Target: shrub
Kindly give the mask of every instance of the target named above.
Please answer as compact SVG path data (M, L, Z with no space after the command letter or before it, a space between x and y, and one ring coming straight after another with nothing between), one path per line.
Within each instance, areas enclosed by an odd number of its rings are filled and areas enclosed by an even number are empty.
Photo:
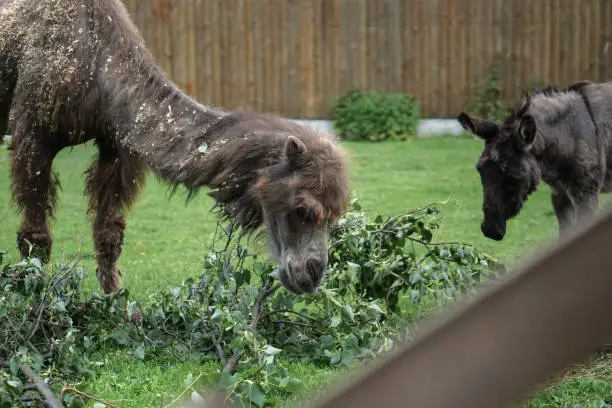
M433 243L433 232L439 227L438 210L432 205L389 218L368 219L354 200L352 208L332 230L329 268L320 291L311 295L297 296L280 289L273 276L273 267L248 251L244 237L232 236L231 229L218 228L219 238L214 240L222 249L213 248L203 262L204 272L199 278L186 280L176 288L152 294L146 308L131 300L126 289L105 297L94 292L88 300L82 293L83 270L73 261L50 272L34 257L14 265L4 265L0 271L0 331L4 337L0 347L0 392L0 408L36 396L20 369L25 364L46 378L57 393L61 382L71 382L93 373L89 355L102 347L127 348L135 359L158 358L198 361L213 359L220 362L220 370L205 381L227 392L235 402L258 406L274 403L274 397L304 389L300 379L290 377L285 365L287 361L308 361L330 366L350 365L390 349L396 340L406 337L407 317L399 306L401 302L419 303L426 296L444 302L474 288L474 284L494 272L495 260L465 245ZM76 403L69 393L63 401Z
M489 76L478 81L476 86L475 95L469 108L470 112L490 121L498 123L504 120L508 112L508 108L502 99L501 94L500 73L499 75L500 63L500 58L496 57L493 62Z
M340 138L347 140L358 140L379 141L388 139L397 140L407 140L416 134L420 116L420 103L407 94L373 92L354 90L337 99L332 114L335 130Z

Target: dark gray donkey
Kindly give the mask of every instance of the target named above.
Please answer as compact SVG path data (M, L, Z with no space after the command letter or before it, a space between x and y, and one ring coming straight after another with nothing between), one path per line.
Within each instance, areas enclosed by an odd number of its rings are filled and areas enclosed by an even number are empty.
M560 234L582 217L593 213L597 210L599 193L611 192L612 148L610 141L612 130L612 83L595 83L584 81L572 85L563 91L552 87L524 93L522 103L518 109L514 109L500 125L462 113L457 118L462 127L485 141L484 149L479 158L476 167L480 175L483 189L483 204L484 220L480 228L486 237L496 240L502 240L505 234L507 221L517 215L530 194L535 191L539 182L543 181L551 187L551 199L558 222Z

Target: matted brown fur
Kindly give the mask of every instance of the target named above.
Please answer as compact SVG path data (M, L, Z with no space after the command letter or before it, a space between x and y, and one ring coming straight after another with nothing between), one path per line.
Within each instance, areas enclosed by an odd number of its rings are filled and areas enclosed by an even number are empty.
M0 132L11 134L13 198L23 218L17 236L18 246L23 257L28 254L28 242L41 249L45 261L51 253L52 240L47 221L53 215L57 194L51 169L53 158L63 148L94 140L99 150L98 158L87 171L86 192L89 197L89 212L93 219L93 235L97 258L97 275L103 292L112 292L120 287L117 261L121 253L125 223L124 214L135 201L149 168L172 186L187 186L191 196L202 186L210 186L223 214L250 232L265 224L270 231L274 255L279 262L281 281L293 292L312 291L319 283L327 258L327 225L341 217L349 198L346 155L332 136L275 116L248 112L230 112L203 106L182 92L156 64L121 2L117 0L0 0Z

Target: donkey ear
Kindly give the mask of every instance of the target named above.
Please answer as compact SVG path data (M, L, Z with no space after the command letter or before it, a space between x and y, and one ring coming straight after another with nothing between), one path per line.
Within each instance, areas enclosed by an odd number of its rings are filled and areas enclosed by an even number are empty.
M473 134L485 140L489 140L493 138L497 134L498 130L498 126L494 123L480 118L472 117L466 113L462 111L457 117L458 121L464 129Z
M522 145L524 149L529 149L535 140L537 129L535 121L532 115L524 115L521 120L519 127L519 134Z
M290 164L296 164L300 163L303 157L306 153L307 149L304 143L300 140L294 136L290 135L287 140L284 147L284 155Z

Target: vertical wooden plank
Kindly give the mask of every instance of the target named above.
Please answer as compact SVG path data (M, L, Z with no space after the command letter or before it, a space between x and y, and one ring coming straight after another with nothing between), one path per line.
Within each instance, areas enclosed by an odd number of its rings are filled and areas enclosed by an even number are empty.
M419 81L419 75L417 62L420 56L418 51L420 38L419 33L420 28L419 11L419 2L414 0L406 0L402 2L403 27L402 34L402 88L404 92L413 95L417 94L417 84Z
M208 18L211 31L211 38L212 54L209 56L212 62L211 67L211 75L212 81L210 85L212 89L213 100L215 105L221 107L223 106L223 94L222 90L223 86L222 69L222 52L223 44L222 46L221 28L219 22L222 16L220 9L220 1L210 0L205 0L210 2L210 15Z
M363 88L367 87L367 72L370 68L367 64L367 37L368 35L366 26L367 16L367 5L365 1L361 1L354 5L357 16L355 22L359 39L357 43L357 48L355 51L359 57L357 64L359 67L359 74L353 88Z
M589 53L590 55L591 67L589 77L596 81L600 81L602 80L599 74L600 53L599 55L601 25L600 0L593 0L592 8L591 9L593 14L587 15L587 19L591 22L589 27L590 43L590 49Z
M577 45L578 47L578 53L577 57L579 66L579 79L590 79L590 68L592 64L592 61L590 53L590 42L591 38L589 32L591 25L589 21L589 16L595 17L592 13L592 1L580 1L576 7L577 17L579 19L580 33L580 39Z
M243 103L243 109L254 110L256 104L255 87L255 60L253 51L254 49L254 33L252 16L253 12L253 0L246 0L244 6L242 18L244 25L243 42L244 40L244 55L239 55L238 63L240 63L240 59L243 59L245 68L243 73L246 87L245 94L245 100Z
M477 84L478 79L477 72L477 62L480 58L487 57L482 55L478 49L477 44L479 33L479 27L476 13L480 7L473 1L467 0L468 6L468 15L467 19L469 28L467 42L468 49L467 56L467 80L465 88L465 109L467 109L475 93L475 87Z
M377 91L385 92L389 76L389 57L387 51L388 28L386 25L386 17L385 12L386 4L385 0L377 0L375 4L374 31L376 36L375 59L376 74L375 79L375 87Z
M340 66L342 58L340 51L341 37L340 6L341 8L340 0L324 0L322 4L323 44L324 73L325 105L331 107L334 101L334 95L341 95L344 88L344 80L340 75Z
M451 3L452 0L444 0L441 5L442 8L441 13L442 20L440 25L441 31L441 45L440 49L441 55L439 67L439 86L438 101L434 108L435 110L434 117L448 117L450 113L449 102L452 94L451 90L452 86L451 76L449 71L452 67L450 57L452 53L450 46L451 39L455 32L455 25L450 15Z
M427 110L429 115L436 116L436 108L440 105L441 77L442 61L443 55L442 51L443 41L443 34L444 30L442 23L444 0L430 0L432 17L430 27L430 38L429 45L431 52L430 56L431 66L429 82L430 91L428 93L429 97L427 101Z
M171 47L172 57L170 61L172 68L172 79L182 90L186 90L187 76L187 72L185 64L186 56L186 46L187 41L186 28L184 22L186 9L184 0L183 2L173 2L171 7L169 25L170 25L171 43Z
M356 7L356 3L349 0L344 0L341 4L341 11L340 13L342 30L343 44L342 50L344 54L343 71L346 78L346 86L348 90L358 86L362 72L363 66L361 62L362 53L360 47L360 21L359 16L360 8Z
M390 76L392 80L387 89L391 92L401 92L403 88L402 77L402 68L403 50L401 44L402 27L401 12L401 4L402 0L388 0L388 4L386 12L388 17L388 23L389 31L387 53L391 56L390 67Z
M475 85L481 86L488 80L492 66L491 64L494 60L495 54L494 50L496 45L492 49L490 45L490 40L492 36L491 25L493 18L492 13L494 8L489 2L478 2L474 16L477 27L476 34L476 40L474 44L477 56L475 60L474 72L475 76ZM504 22L500 20L497 23L498 28Z
M265 102L264 99L265 77L266 51L266 40L264 30L264 21L263 10L265 10L267 3L265 0L251 0L252 13L251 16L251 21L253 32L252 36L253 54L253 73L254 105L253 110L258 111L264 111Z
M422 39L422 48L421 63L420 88L419 97L421 101L423 109L423 116L430 116L429 102L432 91L430 85L432 76L435 75L435 68L433 65L432 53L436 51L431 41L431 25L433 21L433 10L435 10L435 6L430 0L422 0L420 8L423 34Z
M288 63L287 76L288 89L285 90L285 106L291 109L291 117L303 117L307 109L306 104L307 93L302 77L302 53L304 29L303 19L307 18L302 14L306 11L305 2L301 2L292 0L287 0L285 7L286 31L285 38L285 46L287 49L287 59Z
M319 118L327 117L330 115L333 101L329 103L325 95L325 80L324 45L323 10L323 2L326 0L313 0L313 26L314 30L313 49L314 68L315 72L314 79L314 87L316 111L316 116Z
M218 103L222 108L230 109L229 104L230 95L231 91L229 85L230 78L229 55L227 24L228 17L230 6L234 0L216 0L216 12L217 14L215 22L217 29L216 33L219 50L219 71L218 76L220 84L220 100Z
M295 61L290 61L294 56L294 50L289 50L291 43L289 38L291 26L294 22L288 22L286 12L288 0L278 0L275 5L275 26L276 34L274 39L275 47L275 76L278 84L275 90L274 95L275 105L273 113L282 115L289 101L287 99L287 90L293 87L290 81L294 81L295 74L296 70L294 65Z
M600 44L600 48L599 52L601 56L600 65L600 77L604 80L609 81L612 76L612 46L611 42L612 18L612 3L608 0L602 0L601 3L603 19L601 25L602 27Z
M299 76L298 88L302 91L302 96L299 101L299 105L296 110L296 114L307 118L314 118L316 114L315 110L314 79L315 72L314 67L313 51L314 37L314 28L313 24L314 18L314 6L312 1L301 3L301 9L298 9L300 22L300 28L298 42L298 52L299 58L298 62Z
M195 10L195 4L196 0L187 0L185 6L185 22L187 38L186 47L186 55L187 81L185 91L193 97L196 97L197 91L197 82L198 84L197 75L198 71L196 65L195 46L196 48L196 23L194 18Z
M524 1L520 0L514 4L514 5L512 27L513 27L512 38L512 43L511 47L512 51L512 73L513 77L512 92L513 96L517 94L517 88L523 87L525 84L525 64L523 60L523 44L525 40L523 36L523 26L526 25L527 14Z
M232 24L228 24L228 30L231 34L230 41L230 54L232 78L231 83L231 90L232 106L236 109L246 109L248 105L247 74L247 69L248 65L246 45L247 39L246 25L244 21L245 7L246 0L234 0L235 7L233 7L231 18Z
M270 99L271 92L270 87L276 86L278 85L268 78L273 78L272 71L272 54L276 51L272 49L272 32L270 7L274 7L273 0L262 0L262 4L260 7L260 12L261 30L263 42L261 51L262 53L262 80L260 86L261 93L260 93L262 104L260 108L262 112L266 112L270 111L271 97Z
M212 75L212 38L211 33L212 29L211 22L211 2L206 0L196 0L194 7L194 32L197 39L195 42L195 63L197 67L197 82L195 86L195 91L200 102L206 105L214 103L212 88L212 84L213 80Z
M366 45L365 49L367 73L367 80L365 86L366 89L373 90L376 88L375 75L377 67L376 64L376 58L375 51L377 46L376 42L375 25L375 0L363 0L366 8Z
M297 112L303 110L303 90L300 86L299 79L299 67L300 25L301 21L299 0L286 0L282 16L282 29L281 38L283 38L283 43L281 47L283 56L282 60L281 75L283 77L280 102L283 110L287 111L284 115L296 116Z
M522 73L522 87L528 87L531 81L533 74L533 59L532 48L533 34L535 30L535 26L536 22L534 18L535 7L538 7L535 1L523 0L521 6L525 11L525 19L521 27L522 37L521 41L519 41L520 48L521 64L523 68Z
M559 85L563 63L560 56L561 44L560 32L561 10L561 0L553 0L553 6L551 22L552 29L551 46L552 50L551 55L551 77L549 82L556 85Z
M456 66L457 72L452 72L451 77L451 81L454 85L451 100L449 116L453 118L463 109L464 105L463 101L467 94L465 91L466 87L470 82L468 75L469 48L468 39L468 34L470 29L468 13L468 1L463 0L454 2L454 11L452 15L452 19L457 21L458 33L452 46L450 52L452 53L451 64L451 70Z
M573 31L571 53L567 57L567 59L570 63L570 74L566 80L566 84L571 84L578 80L582 77L581 62L581 48L584 46L588 46L588 42L582 34L580 18L581 11L580 8L582 1L575 0L570 2L571 6L567 9L571 11L572 24L571 33Z
M155 20L157 42L158 46L157 48L158 54L157 59L165 72L171 77L173 76L172 61L172 47L170 27L171 0L154 0L155 8L156 22Z
M533 17L532 24L533 28L530 32L530 49L531 71L529 79L529 86L541 76L543 55L542 57L543 43L545 34L542 29L544 25L542 20L543 16L542 10L543 6L543 2L532 2L532 11Z
M481 4L483 11L480 15L483 21L480 25L484 25L484 29L481 35L484 37L484 41L481 41L482 46L480 53L488 58L482 58L484 66L478 72L479 78L486 81L490 78L493 68L497 69L497 73L500 77L500 85L503 89L504 81L502 75L501 67L497 64L500 57L504 59L508 57L504 55L505 39L502 31L503 17L501 3L500 1L493 2L484 0Z
M544 43L542 48L543 52L543 66L542 75L540 78L540 82L550 82L552 78L552 65L551 61L552 57L553 39L552 40L553 32L553 18L554 0L544 0L545 7L543 11L544 17L544 26L545 32Z
M282 109L282 91L287 79L287 68L286 53L283 49L284 41L284 27L283 27L285 4L285 0L275 0L273 6L269 9L271 16L271 23L272 33L270 55L272 57L271 74L268 78L270 91L270 105L269 112L275 114L280 114Z
M573 26L574 20L571 14L572 10L571 4L574 0L561 0L560 5L560 19L559 23L560 27L560 47L559 51L560 77L556 85L562 87L568 84L573 64L570 60L572 58L573 48L572 38L579 34L574 31L575 27Z
M513 75L513 60L512 39L513 29L512 25L513 21L513 5L509 2L504 2L503 9L503 23L502 27L503 49L504 55L502 55L502 60L497 62L501 64L500 71L501 75L502 97L508 100L511 98L515 84L515 78Z
M155 11L154 2L150 1L145 3L145 14L144 18L147 20L146 27L146 32L144 36L147 47L158 63L161 61L162 44L160 44L160 40L157 34L157 23ZM141 5L138 7L143 7L142 4L144 3L135 2Z

